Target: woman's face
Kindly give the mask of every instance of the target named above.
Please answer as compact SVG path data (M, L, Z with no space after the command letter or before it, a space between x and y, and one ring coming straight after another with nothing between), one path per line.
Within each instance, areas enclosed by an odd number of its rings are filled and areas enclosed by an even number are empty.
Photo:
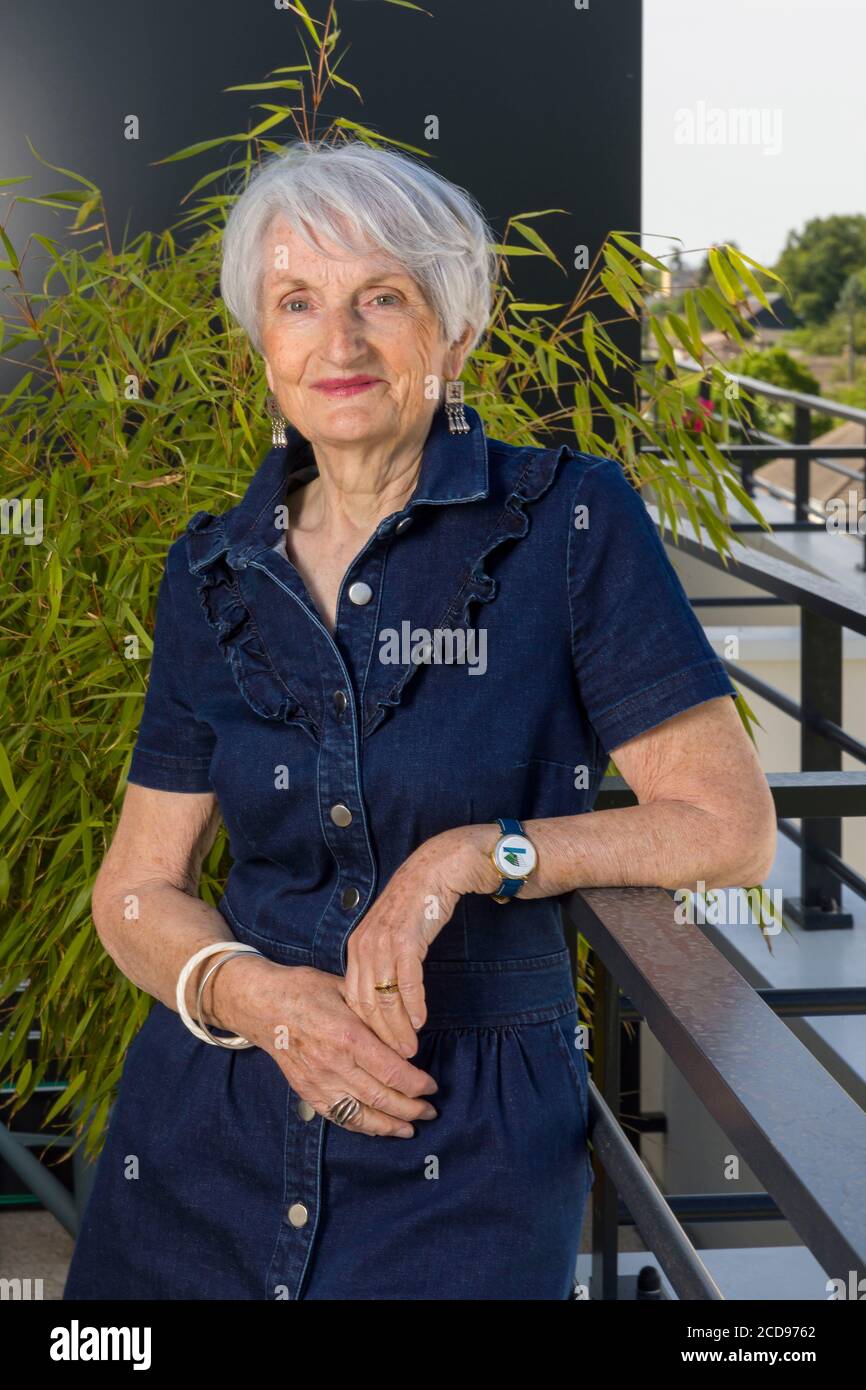
M285 416L311 442L360 443L425 438L432 415L444 394L444 380L457 377L463 365L468 328L459 343L449 348L442 337L438 319L413 278L384 252L374 251L357 258L320 238L328 256L317 254L280 214L272 222L263 243L264 267L260 305L260 328L268 382ZM334 382L367 379L360 389L339 389Z

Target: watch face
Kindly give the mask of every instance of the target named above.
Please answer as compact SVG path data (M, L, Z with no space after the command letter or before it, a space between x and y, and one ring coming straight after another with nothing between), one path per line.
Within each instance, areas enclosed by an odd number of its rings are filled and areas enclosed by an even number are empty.
M497 843L493 851L493 860L502 876L508 878L524 878L536 867L537 859L535 848L525 836L518 834L510 834L502 837Z

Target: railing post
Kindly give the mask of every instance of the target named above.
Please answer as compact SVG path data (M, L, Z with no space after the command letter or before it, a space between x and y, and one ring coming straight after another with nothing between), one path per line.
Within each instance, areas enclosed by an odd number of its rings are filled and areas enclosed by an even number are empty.
M810 467L809 457L801 458L798 454L795 458L795 520L809 522ZM811 412L808 406L796 404L794 408L794 444L808 446L811 441Z
M754 456L750 454L741 461L740 468L741 482L744 490L749 497L754 498L755 494L754 473ZM757 413L757 405L753 396L746 392L744 404L748 422L746 438L746 443L752 445L752 435L758 430Z
M863 529L864 546L863 559L861 563L858 567L861 571L866 571L866 525ZM862 492L862 497L864 500L864 505L866 505L866 459L864 459L863 469ZM857 524L859 530L861 523L860 513L858 507L858 519ZM866 427L864 427L864 443L866 443Z
M842 652L843 630L841 623L801 607L801 771L841 771L842 751L838 744L827 739L810 725L812 720L821 717L842 725ZM802 818L801 873L801 897L785 901L785 910L806 930L853 927L853 914L841 911L841 883L837 874L827 865L818 862L813 850L823 848L841 855L841 821L839 817Z
M593 1082L617 1120L620 1116L620 994L618 984L595 952L591 952L593 988ZM615 1301L618 1297L618 1258L619 1200L615 1185L601 1166L596 1164L592 1193L592 1250L590 1296L593 1300Z

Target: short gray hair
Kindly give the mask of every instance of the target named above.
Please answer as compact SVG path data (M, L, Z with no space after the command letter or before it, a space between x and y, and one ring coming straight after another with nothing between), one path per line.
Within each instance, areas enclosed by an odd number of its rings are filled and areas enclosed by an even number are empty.
M493 236L476 200L469 193L408 155L352 140L336 146L297 141L263 161L231 209L223 235L220 289L224 303L260 353L262 348L259 326L259 301L264 268L261 257L262 240L275 216L282 213L294 229L319 253L307 227L355 255L369 251L371 243L391 255L414 278L437 315L447 343L458 340L468 323L472 331L467 351L475 348L489 322L496 257L490 246Z

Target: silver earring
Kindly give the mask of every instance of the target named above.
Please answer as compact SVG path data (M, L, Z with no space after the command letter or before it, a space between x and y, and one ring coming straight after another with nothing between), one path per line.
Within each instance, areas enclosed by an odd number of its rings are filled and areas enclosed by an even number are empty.
M448 422L448 427L451 434L464 434L470 432L470 426L464 410L464 383L460 380L445 380L445 409Z
M287 420L282 414L274 393L268 392L266 399L266 409L272 423L272 441L274 447L285 447L288 443L286 432Z

